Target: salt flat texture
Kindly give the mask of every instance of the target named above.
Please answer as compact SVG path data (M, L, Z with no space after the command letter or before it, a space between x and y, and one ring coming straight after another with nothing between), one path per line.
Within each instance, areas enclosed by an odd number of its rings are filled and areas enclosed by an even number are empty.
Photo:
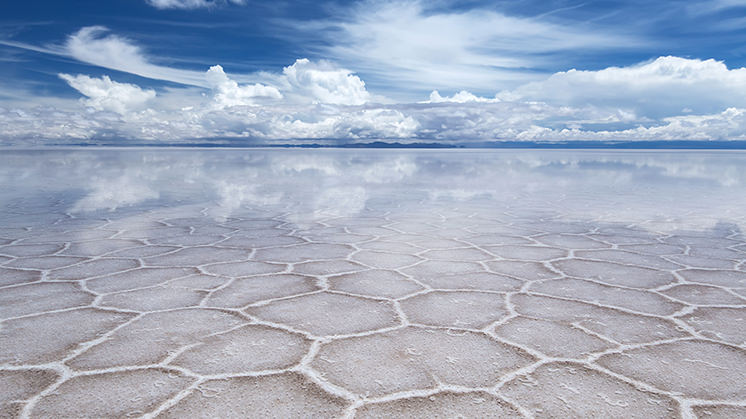
M746 409L746 154L536 152L324 151L86 150L82 151L13 151L0 159L0 417L456 417L745 417Z

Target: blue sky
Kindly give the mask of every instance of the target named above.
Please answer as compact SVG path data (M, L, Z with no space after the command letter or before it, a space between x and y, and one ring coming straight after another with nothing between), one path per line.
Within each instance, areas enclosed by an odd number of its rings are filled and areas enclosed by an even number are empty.
M6 1L0 7L0 123L8 127L0 142L17 143L112 138L117 140L188 141L198 138L247 138L258 141L366 141L378 138L412 141L652 139L730 140L746 138L746 0L664 1L512 1L508 2L452 1L365 1L359 2L215 0L113 0L109 1Z

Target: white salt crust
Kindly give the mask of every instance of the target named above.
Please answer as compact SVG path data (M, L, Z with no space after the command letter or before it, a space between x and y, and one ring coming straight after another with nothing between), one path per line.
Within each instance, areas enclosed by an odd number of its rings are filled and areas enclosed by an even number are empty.
M58 204L35 203L38 214L29 228L8 210L0 218L0 406L0 416L19 417L383 417L744 417L746 409L746 238L738 228L672 232L665 219L623 224L603 216L578 221L555 206L529 200L495 207L495 201L429 201L422 206L420 196L396 197L347 214L321 207L311 212L295 204L233 208L228 216L216 215L214 206L178 204L85 214L68 214Z

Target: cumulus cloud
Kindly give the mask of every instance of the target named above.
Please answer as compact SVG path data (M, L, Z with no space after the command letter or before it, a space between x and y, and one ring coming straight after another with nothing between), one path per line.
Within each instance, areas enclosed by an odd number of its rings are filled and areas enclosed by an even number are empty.
M125 72L152 79L169 81L181 84L209 88L215 92L216 103L221 107L255 104L257 99L281 99L285 93L289 101L300 103L324 103L344 105L359 105L368 101L371 97L362 80L350 71L325 61L315 62L305 58L296 60L292 65L285 67L281 73L269 73L247 74L228 77L220 65L212 66L206 74L196 71L184 70L153 64L143 50L131 40L108 32L108 28L90 25L69 36L64 46L65 53L74 58L85 63ZM250 79L266 81L264 83L238 83Z
M245 74L228 77L220 65L212 66L206 75L197 71L185 70L154 64L141 48L131 40L108 32L108 28L90 25L69 36L63 48L65 54L85 63L125 72L152 79L168 81L181 84L209 88L215 92L216 104L220 107L256 104L261 99L280 99L287 95L288 101L298 103L323 103L343 105L360 105L370 100L371 96L362 80L350 71L325 61L315 62L305 58L296 60L292 65L285 67L281 73L269 73Z
M632 141L642 139L671 140L746 140L746 108L729 108L721 112L713 114L676 116L663 119L662 123L647 127L637 127L633 129L623 130L617 132L603 131L586 134L588 139L615 139ZM576 137L578 133L569 132L561 134L570 138Z
M283 96L277 88L257 83L253 85L241 85L227 76L220 65L211 66L206 75L207 85L215 92L214 97L216 105L220 108L233 106L252 105L256 104L258 100L265 98L274 99L281 99Z
M220 65L212 66L206 74L207 86L213 90L216 104L222 108L233 106L254 105L263 101L285 99L284 103L305 104L361 105L367 102L371 97L362 80L351 72L324 61L316 62L304 58L296 60L292 65L283 68L282 73L262 73L259 78L266 80L267 84L258 83L241 85L226 74Z
M370 95L366 89L365 84L359 77L353 74L348 70L337 67L327 62L313 62L308 59L304 58L296 60L294 64L284 68L280 82L285 85L285 89L300 101L310 101L320 103L351 105L360 105L370 100Z
M410 105L380 105L366 109L343 107L331 109L317 105L289 106L231 107L220 110L191 107L180 111L148 110L130 113L123 119L110 112L88 112L36 106L28 109L0 109L0 123L4 128L1 144L39 144L88 141L117 143L142 141L175 143L199 140L224 142L231 138L248 140L254 144L286 143L290 144L387 141L408 142L422 141L455 144L498 140L521 141L626 140L746 140L746 108L733 108L714 114L677 116L625 129L596 129L580 127L567 127L566 121L586 117L582 111L548 106L505 102L493 104L467 103L416 104Z
M596 71L571 70L557 73L542 81L532 82L513 90L500 92L498 98L508 101L540 101L560 106L583 106L589 104L599 107L624 109L651 118L667 117L687 113L708 113L721 111L727 107L746 107L746 68L730 69L722 62L711 59L703 60L667 56L648 62L627 67L611 67Z
M343 139L351 140L372 139L406 139L415 137L419 124L416 119L399 110L384 107L368 109L352 108L344 108L325 106L310 106L306 105L292 108L279 107L265 110L270 111L256 116L259 121L251 126L253 136L270 139L328 139L336 141Z
M597 71L569 71L555 74L542 82L531 83L513 90L498 92L496 97L482 97L464 90L447 97L434 90L427 101L412 103L387 103L372 100L362 80L351 72L326 62L317 63L302 58L278 73L262 73L266 83L239 83L218 65L201 74L203 82L210 90L194 88L167 88L158 92L103 77L60 75L65 81L84 95L83 106L77 101L33 99L33 103L45 106L18 106L19 100L14 100L12 107L0 108L0 123L4 128L2 141L122 141L126 140L180 142L199 140L229 141L234 137L255 143L324 143L377 141L462 143L491 141L654 140L746 140L746 112L745 69L729 69L718 61L663 57L656 60L629 67L613 67Z
M74 76L66 74L59 74L59 77L64 80L72 87L87 97L84 101L86 105L98 110L107 110L123 114L129 111L135 110L143 108L145 104L156 96L155 91L150 89L142 89L138 86L131 84L115 82L105 75L100 78L93 78L86 75L78 75Z
M312 61L306 58L297 59L293 64L283 68L282 73L262 72L247 74L234 74L229 77L220 65L212 66L207 73L191 70L186 70L155 64L140 46L131 40L108 32L107 28L100 26L88 26L81 29L68 37L64 45L51 48L39 49L29 45L12 45L49 54L68 56L84 63L128 73L147 78L167 81L183 85L208 88L214 91L215 103L218 107L253 105L269 99L284 99L290 103L322 103L340 105L361 105L371 100L372 96L367 90L364 82L351 71L326 61Z
M431 92L428 101L422 103L438 103L451 102L456 103L479 102L485 103L494 102L498 102L501 100L497 98L486 98L477 96L472 93L465 90L460 91L449 97L449 96L444 97L436 90Z
M246 4L246 0L171 0L145 0L148 4L159 9L190 9L205 8L227 3L242 5Z

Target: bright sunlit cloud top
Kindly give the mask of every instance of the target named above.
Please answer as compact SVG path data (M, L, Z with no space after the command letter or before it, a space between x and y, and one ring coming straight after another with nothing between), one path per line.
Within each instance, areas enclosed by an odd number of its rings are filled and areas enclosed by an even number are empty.
M400 141L446 142L596 140L746 140L746 59L742 44L746 31L746 2L730 0L607 3L553 2L436 2L376 0L353 2L251 2L240 0L125 0L87 4L84 9L68 2L49 2L45 5L7 2L0 9L0 144L38 144L106 140L112 142L180 142L239 138L261 143Z

